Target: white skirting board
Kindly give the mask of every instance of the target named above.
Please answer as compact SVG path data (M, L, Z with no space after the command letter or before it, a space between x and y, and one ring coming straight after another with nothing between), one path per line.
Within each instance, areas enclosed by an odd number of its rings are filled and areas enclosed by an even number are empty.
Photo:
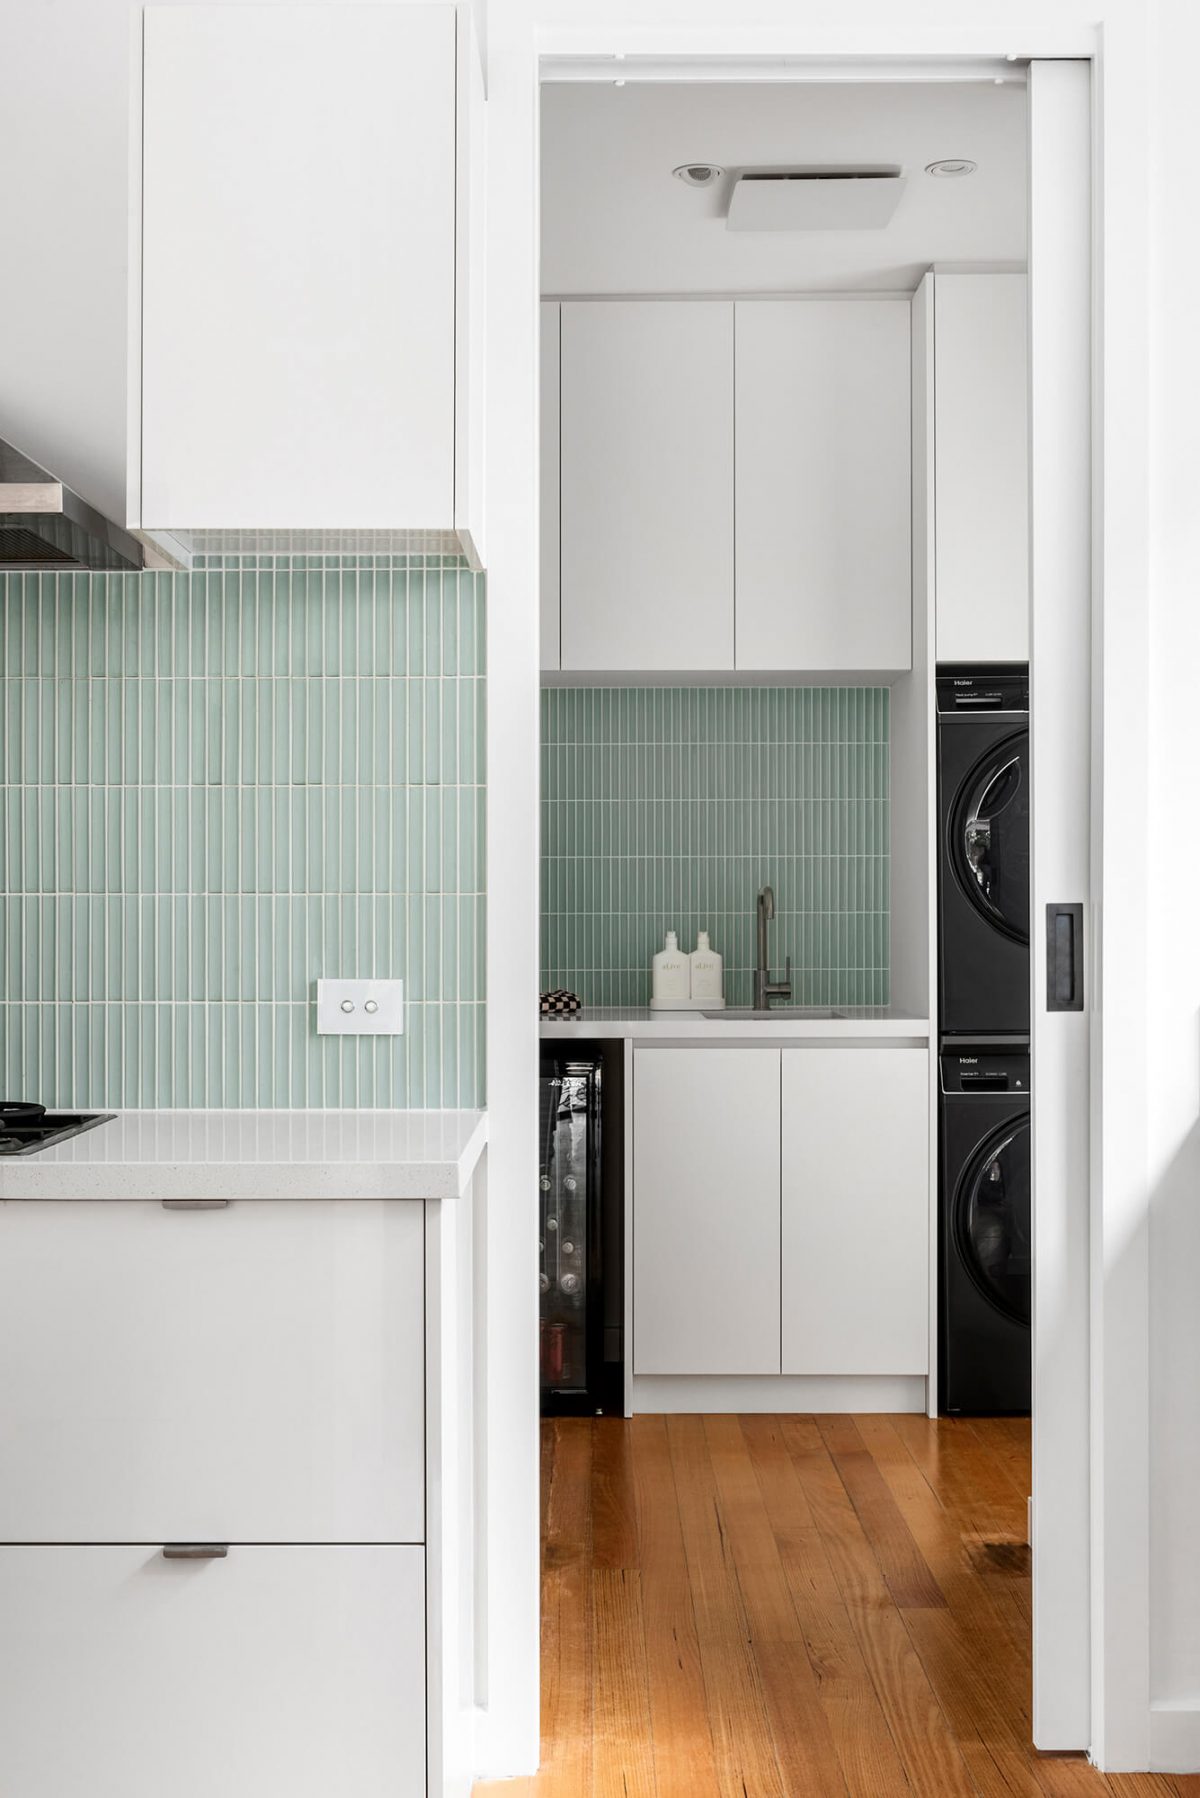
M1200 1771L1200 1703L1184 1704L1170 1704L1159 1701L1151 1703L1150 1718L1150 1762L1153 1770L1169 1773L1186 1774Z
M925 1376L634 1376L632 1384L632 1410L634 1414L732 1413L775 1414L850 1413L922 1413L927 1405Z

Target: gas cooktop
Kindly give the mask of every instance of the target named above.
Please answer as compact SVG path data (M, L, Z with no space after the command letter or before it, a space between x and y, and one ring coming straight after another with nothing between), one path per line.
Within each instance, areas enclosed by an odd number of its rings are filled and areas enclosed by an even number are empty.
M115 1114L97 1113L47 1112L45 1106L30 1102L0 1102L0 1156L32 1154L112 1119Z

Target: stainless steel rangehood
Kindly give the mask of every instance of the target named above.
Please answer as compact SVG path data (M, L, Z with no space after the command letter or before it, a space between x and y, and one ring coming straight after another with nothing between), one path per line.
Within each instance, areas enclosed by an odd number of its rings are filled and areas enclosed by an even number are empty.
M122 528L109 521L71 489L10 444L0 438L0 571L142 570L144 558L141 544Z

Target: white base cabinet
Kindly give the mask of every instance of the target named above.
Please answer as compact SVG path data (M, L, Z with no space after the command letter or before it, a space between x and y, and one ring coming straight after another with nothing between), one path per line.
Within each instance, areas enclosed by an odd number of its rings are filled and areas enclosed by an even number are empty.
M424 1207L418 1203L325 1200L239 1203L215 1210L176 1211L143 1202L9 1203L0 1208L0 1416L3 1420L0 1541L420 1542L424 1540Z
M929 1057L925 1049L857 1047L784 1051L782 1057L782 1372L787 1375L911 1375L928 1373L929 1313Z
M426 1791L424 1556L421 1548L389 1546L332 1547L232 1546L223 1560L167 1560L157 1546L0 1547L0 1790L17 1798L279 1798L420 1798Z
M472 1193L451 1201L262 1199L181 1211L146 1201L10 1201L0 1204L0 1793L20 1798L383 1798L462 1798L475 1772L476 1552L482 1525L475 1459L478 1410L474 1230L484 1199L482 1169Z
M682 1048L634 1052L634 1367L637 1374L762 1374L779 1372L779 1206L780 1056L774 1049Z
M666 1392L672 1375L704 1380L739 1375L759 1395L749 1408L762 1409L763 1376L780 1376L780 1408L798 1388L904 1390L904 1408L911 1408L910 1382L928 1376L930 1163L929 1051L924 1047L854 1044L795 1047L638 1047L633 1054L633 1364L636 1384Z

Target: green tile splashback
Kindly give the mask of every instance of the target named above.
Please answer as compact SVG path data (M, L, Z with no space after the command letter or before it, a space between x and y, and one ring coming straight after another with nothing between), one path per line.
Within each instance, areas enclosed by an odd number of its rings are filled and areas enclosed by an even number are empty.
M187 575L0 575L0 1093L68 1106L455 1106L482 1103L484 962L484 581L453 561L262 564L246 559ZM400 1038L317 1038L310 989L320 974L404 978L407 1032Z
M541 950L543 987L568 987L592 1005L647 1004L650 959L671 926L688 950L705 927L724 959L728 1002L751 1003L756 893L767 882L774 887L777 911L770 933L772 967L779 976L790 952L795 999L804 1004L885 1004L889 996L889 692L872 688L556 688L542 691Z

